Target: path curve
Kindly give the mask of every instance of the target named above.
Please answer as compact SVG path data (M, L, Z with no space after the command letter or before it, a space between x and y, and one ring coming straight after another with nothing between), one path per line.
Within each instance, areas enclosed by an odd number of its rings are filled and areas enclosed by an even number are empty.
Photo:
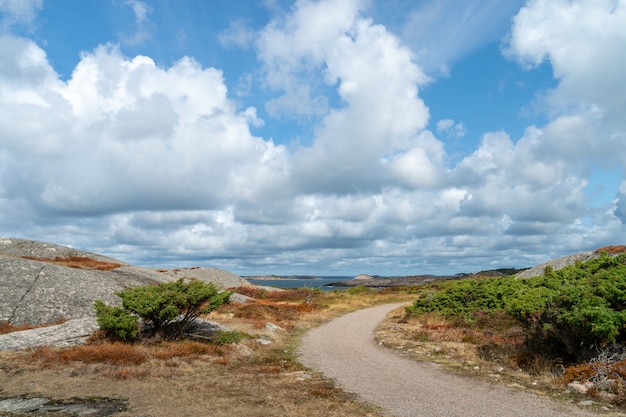
M308 367L322 372L344 389L357 394L367 402L379 406L388 413L400 417L502 417L523 416L544 417L577 416L597 416L574 405L563 404L537 395L466 377L455 375L445 371L435 364L410 360L378 346L374 339L374 330L386 314L404 304L388 304L354 312L340 317L312 330L305 335L298 350L301 363Z

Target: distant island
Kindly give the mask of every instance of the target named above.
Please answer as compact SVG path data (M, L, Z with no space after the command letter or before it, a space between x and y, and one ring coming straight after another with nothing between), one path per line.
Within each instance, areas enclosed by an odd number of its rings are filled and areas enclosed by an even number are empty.
M297 280L304 279L308 280L313 279L323 279L319 276L299 275L284 276L282 275L261 275L259 276L243 276L241 277L247 280Z

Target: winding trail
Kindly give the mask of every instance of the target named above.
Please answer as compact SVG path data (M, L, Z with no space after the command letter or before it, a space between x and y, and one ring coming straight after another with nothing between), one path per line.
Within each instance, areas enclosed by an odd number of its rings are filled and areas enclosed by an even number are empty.
M544 417L577 416L598 416L574 405L562 404L544 397L514 389L449 373L434 364L410 360L378 346L374 339L374 330L386 314L404 304L389 304L354 312L335 319L306 333L298 350L301 363L313 369L323 372L326 376L335 380L342 388L357 394L367 402L381 407L386 412L399 417L516 417L521 416Z

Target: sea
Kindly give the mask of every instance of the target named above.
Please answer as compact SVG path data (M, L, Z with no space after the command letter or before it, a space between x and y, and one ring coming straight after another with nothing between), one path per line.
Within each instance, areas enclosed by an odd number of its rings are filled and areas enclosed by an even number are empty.
M342 289L347 287L333 287L327 285L340 281L351 280L354 277L342 276L335 276L333 277L323 277L312 279L307 278L295 279L247 279L251 284L266 286L289 289L306 287L311 288L318 288L323 291L331 291L337 289Z

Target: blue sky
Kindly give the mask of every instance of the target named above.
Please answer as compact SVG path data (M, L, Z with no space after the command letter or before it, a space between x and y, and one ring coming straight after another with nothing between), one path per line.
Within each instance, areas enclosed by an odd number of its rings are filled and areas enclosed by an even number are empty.
M550 258L624 242L626 215L626 77L621 69L626 63L626 2L622 0L468 0L376 1L372 0L272 1L103 0L99 1L0 0L0 236L49 241L109 255L138 265L171 267L200 265L222 268L244 275L273 274L358 275L449 274L495 268L530 266Z

